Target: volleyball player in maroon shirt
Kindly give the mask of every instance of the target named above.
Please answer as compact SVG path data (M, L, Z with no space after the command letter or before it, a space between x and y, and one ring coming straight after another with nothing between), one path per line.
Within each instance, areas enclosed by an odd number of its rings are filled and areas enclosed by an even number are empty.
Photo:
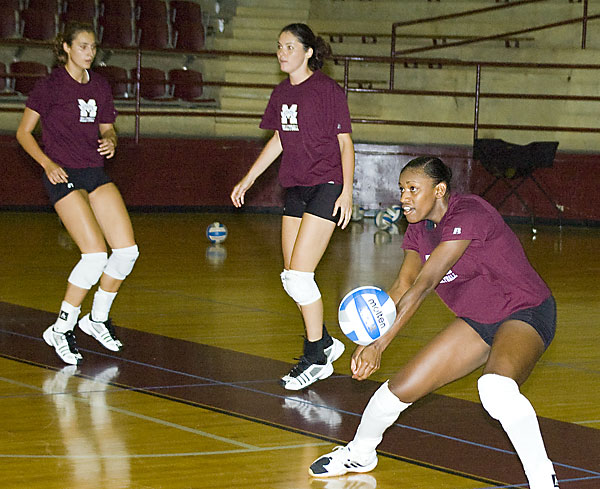
M82 358L75 341L74 328L76 324L86 333L94 337L104 346L113 351L121 350L122 345L116 336L108 314L122 282L131 271L139 254L129 216L119 191L104 171L104 158L113 158L117 144L117 137L114 127L116 114L109 85L101 76L90 70L97 48L96 37L91 25L80 23L70 23L56 40L54 50L59 66L46 78L39 81L28 98L16 137L25 150L45 170L42 177L49 197L64 226L81 251L81 258L69 276L66 290L56 322L44 331L43 338L56 352L63 361L69 364L79 364ZM81 305L88 291L100 282L94 297L91 312L79 319ZM32 132L41 120L43 148L39 145ZM108 257L106 241L112 250Z
M232 191L231 198L236 207L243 205L245 194L259 176L283 153L279 175L280 184L287 189L282 221L282 245L284 268L281 277L284 289L297 304L303 317L306 332L303 353L298 363L280 380L284 388L296 391L332 374L332 364L344 351L343 343L329 335L323 323L323 305L320 292L314 278L314 272L326 249L336 225L345 228L351 218L354 157L350 118L345 94L338 84L320 71L324 59L330 52L329 45L304 24L290 24L280 31L277 55L281 70L290 76L274 89L262 119L260 128L275 130L274 134L248 172Z
M555 489L558 483L553 466L547 455L534 409L519 389L553 339L556 325L556 305L550 290L530 264L518 239L499 214L489 203L475 195L450 194L451 170L438 158L422 157L411 161L402 170L399 181L403 211L409 224L403 242L405 255L398 277L389 291L397 306L397 317L389 332L370 345L357 347L350 362L354 379L364 380L379 368L383 351L414 314L428 294L435 290L457 317L370 398L354 438L349 444L319 458L309 467L309 474L318 477L338 476L348 472L368 472L377 465L376 448L381 441L385 430L414 402L437 389L482 367L484 372L477 382L482 405L492 417L500 422L511 441L522 463L531 489Z

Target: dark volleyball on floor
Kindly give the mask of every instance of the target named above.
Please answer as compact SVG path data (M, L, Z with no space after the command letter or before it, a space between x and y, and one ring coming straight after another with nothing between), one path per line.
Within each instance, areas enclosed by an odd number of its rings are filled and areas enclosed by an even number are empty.
M342 299L338 311L338 318L341 330L350 340L359 345L368 345L388 332L396 317L396 308L394 302L384 290L375 286L362 286L352 290Z
M223 224L217 221L215 221L208 226L206 231L206 235L209 241L214 244L218 244L222 243L226 240L228 233L227 227Z

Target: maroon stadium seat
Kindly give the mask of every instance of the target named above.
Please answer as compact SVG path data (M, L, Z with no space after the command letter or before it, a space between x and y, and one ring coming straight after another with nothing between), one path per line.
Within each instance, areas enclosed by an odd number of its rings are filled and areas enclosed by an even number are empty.
M23 22L23 29L22 34L24 38L34 40L46 41L53 40L56 36L58 32L58 13L50 14L48 11L28 8L21 12L21 18Z
M61 4L60 0L28 0L26 3L27 8L44 12L48 14L56 15L60 14L61 8Z
M48 74L48 70L47 66L39 62L27 61L18 61L10 64L10 74L19 74L25 76L19 76L9 77L12 81L13 90L23 95L28 95L31 91L38 80Z
M71 21L87 22L95 25L98 17L98 8L96 0L69 0L64 9L63 18L64 23Z
M116 99L124 99L131 98L130 83L128 70L122 67L108 65L106 66L97 66L93 68L93 70L104 77L109 83L111 85L113 97Z
M140 48L149 50L156 49L168 49L171 47L170 36L170 29L165 16L164 18L148 16L148 17L143 16L137 21L138 43Z
M0 39L9 39L21 37L21 29L20 14L19 10L9 7L4 7L0 7Z
M198 51L203 49L205 44L205 29L202 20L202 10L199 4L188 1L179 1L171 1L171 15L173 46L178 49L193 51Z
M99 18L99 35L101 46L109 48L124 48L134 46L136 42L133 29L133 19L121 16L116 16L112 15Z
M166 99L171 98L168 93L168 81L165 72L160 69L152 67L142 67L140 70L140 97L146 99ZM131 69L132 78L132 82L135 87L136 84L137 68Z
M106 16L120 16L129 18L133 19L133 9L132 4L130 0L100 0L99 13L101 17Z
M202 74L198 71L187 69L173 69L169 71L169 80L171 85L174 98L190 101L199 100L203 94L203 81Z

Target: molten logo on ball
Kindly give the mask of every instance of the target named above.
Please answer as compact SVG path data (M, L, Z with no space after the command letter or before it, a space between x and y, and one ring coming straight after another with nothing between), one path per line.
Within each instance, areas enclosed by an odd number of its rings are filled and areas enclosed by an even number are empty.
M388 331L393 323L396 315L396 310L394 302L382 289L372 286L368 286L355 289L348 293L341 302L338 313L340 327L346 336L354 342L361 345L368 345Z

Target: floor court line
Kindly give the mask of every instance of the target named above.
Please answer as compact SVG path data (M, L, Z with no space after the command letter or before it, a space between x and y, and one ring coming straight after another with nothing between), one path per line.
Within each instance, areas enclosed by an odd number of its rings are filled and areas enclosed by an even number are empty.
M259 447L209 433L204 431L174 423L168 421L134 412L130 410L114 407L107 404L106 409L112 412L143 420L152 423L201 436L215 440L220 441L250 450L254 450L259 449ZM44 392L43 388L32 385L14 381L0 376L0 381L2 381L37 391L43 396L68 395L80 402L92 404L92 400L80 394L90 393L90 391L65 392ZM92 392L107 392L105 391L91 391ZM85 380L93 380L86 377ZM110 391L111 394L118 391Z
M238 449L211 451L167 453L143 454L111 455L102 454L84 455L54 455L42 454L38 455L32 454L0 454L0 459L18 459L22 458L29 459L79 459L83 460L88 459L142 459L205 456L242 454L299 449L324 446L328 443L304 443L302 444L285 445L279 446L259 447L243 449Z
M249 381L248 378L238 381L232 381L230 377L225 381L214 378L214 373L210 376L202 375L198 375L194 373L187 372L181 369L167 368L158 364L153 364L143 360L148 357L137 354L138 358L134 359L117 356L113 354L107 354L92 350L84 350L93 354L89 359L89 364L92 369L99 363L106 363L106 359L116 362L127 363L137 366L133 369L127 369L130 373L130 379L132 374L137 373L143 373L145 369L158 370L170 373L164 379L170 378L174 380L176 385L166 384L155 386L154 392L146 392L142 390L151 387L151 385L145 386L136 383L128 385L115 382L111 383L121 389L129 389L157 396L164 399L169 399L181 402L185 402L185 398L177 399L170 395L160 395L158 391L167 392L172 389L182 388L184 384L176 384L177 377L184 377L192 379L196 379L202 382L209 382L206 384L185 383L185 385L197 388L220 386L242 391L249 392L262 396L280 399L289 399L289 397L271 392L267 392L258 388L249 387L258 383L273 382L273 379ZM429 467L435 470L440 470L473 480L477 480L486 484L491 484L495 487L501 487L500 483L495 482L503 479L491 478L483 476L472 475L479 472L464 471L455 467L443 465L440 469L436 469L435 462L433 465L425 459L415 461L402 457L406 462ZM339 441L331 437L316 435L308 430L308 432L293 426L279 426L277 421L273 422L265 421L260 418L254 419L251 415L249 416L235 412L228 412L217 404L216 407L212 405L212 410L223 413L239 417L252 421L264 422L268 425L278 427L319 439L336 443ZM181 346L186 348L190 348L189 343L181 340L177 340L172 338L161 337L160 335L151 335L141 332L134 332L132 338L140 339L144 336L157 336L157 341L156 346L161 348L165 347L169 348L177 345L182 341ZM23 316L24 323L16 322L13 320L9 321L9 328L19 326L19 332L2 329L6 333L19 335L28 342L32 339L36 340L36 345L41 345L46 348L38 337L30 334L22 334L20 331L26 330L27 326L28 316ZM222 358L218 355L224 355L228 351L224 349L200 344L194 345L189 352L194 352L198 349L207 354L213 355L217 355L216 358ZM51 364L45 365L41 365L24 359L30 356L28 350L33 347L36 352L36 356L42 353L39 346L34 346L29 347L20 354L26 356L23 358L17 358L6 355L2 355L6 358L47 368ZM318 408L333 410L353 416L358 416L357 411L345 409L333 409L329 406L315 402L307 401L305 404ZM207 409L211 409L211 405L207 405L203 402L188 402L186 403ZM34 356L30 358L44 358L43 362L51 362L50 355L43 355L39 357ZM429 430L423 430L433 436L439 436L440 432ZM334 380L342 382L346 376L337 376ZM192 399L207 399L205 395L192 397ZM454 437L450 437L455 441L467 441L462 438ZM586 471L586 469L579 469L571 465L564 464L567 467L572 467L576 470L580 470ZM35 323L31 323L30 330L39 322L36 318ZM397 425L401 427L407 427L415 430L415 426ZM237 358L240 354L232 352L233 358ZM456 401L452 401L449 406L453 406L457 405ZM251 359L252 355L247 355L251 362L256 361ZM11 349L6 351L13 351L12 346L13 342L10 341ZM513 484L504 487L518 487ZM266 390L274 386L265 386ZM399 455L390 457L398 459ZM436 396L443 399L446 396ZM578 474L568 474L572 477ZM260 362L260 357L255 360ZM458 406L463 406L459 401ZM31 314L30 310L25 314ZM447 471L445 467L451 467ZM174 393L175 396L181 393ZM434 405L437 402L434 398ZM268 370L263 369L263 371L268 372ZM246 399L244 396L240 399ZM384 452L382 455L387 456ZM328 392L326 388L324 392ZM595 471L591 473L597 474ZM588 480L583 478L580 480ZM85 365L88 365L87 360ZM140 369L135 371L135 368ZM321 395L324 395L322 390ZM125 327L123 331L125 334ZM416 428L418 430L422 428ZM272 359L270 362L273 363ZM188 343L188 345L183 344Z
M225 382L207 377L158 366L144 362L128 359L112 354L79 348L80 350L123 362L135 364L145 368L156 369L171 373L204 381L210 383L203 386L212 386L216 385L234 388L248 391L257 394L282 399L290 398L289 397L243 386L236 382ZM436 432L399 423L395 423L394 426L405 429L445 439L462 444L469 445L488 450L511 455L515 452L447 435ZM579 467L555 461L555 464L566 468L596 475L600 475L600 473ZM145 392L147 388L141 387L125 386L118 383L112 383L112 384L125 389L134 390L141 392ZM13 334L37 341L43 341L42 339L28 335L4 330L0 330L2 332ZM352 416L358 417L362 414L340 409L326 408ZM178 388L181 386L171 386L171 388ZM332 440L335 444L338 440ZM170 395L164 398L169 399ZM306 404L311 404L309 400Z

